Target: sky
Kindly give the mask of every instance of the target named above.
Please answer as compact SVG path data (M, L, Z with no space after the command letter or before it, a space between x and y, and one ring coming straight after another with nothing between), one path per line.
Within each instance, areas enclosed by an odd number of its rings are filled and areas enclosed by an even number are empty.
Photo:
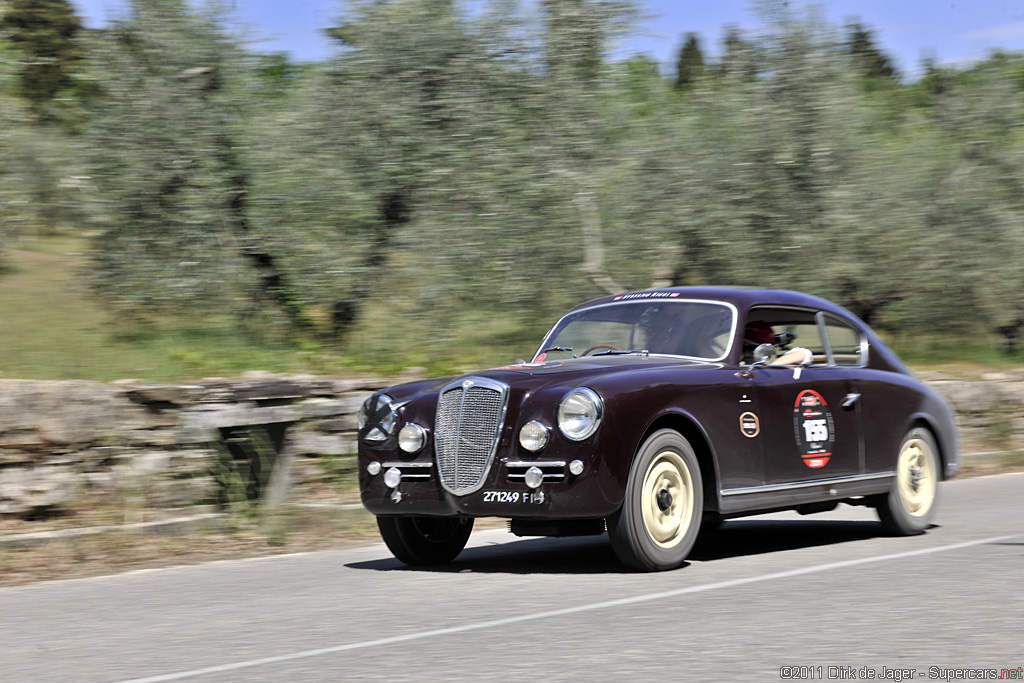
M904 74L917 73L923 57L931 56L941 63L964 63L985 58L991 49L1024 50L1024 0L822 0L813 4L822 8L828 22L839 25L856 18L874 30L876 39ZM670 69L687 32L698 32L705 54L718 54L725 26L736 25L745 30L755 30L758 24L749 0L640 0L644 16L635 34L620 47L620 54L645 53ZM342 0L232 0L240 20L259 41L253 49L290 52L295 60L317 61L329 55L332 47L322 31L341 13ZM125 0L70 0L89 27L98 27L125 5Z

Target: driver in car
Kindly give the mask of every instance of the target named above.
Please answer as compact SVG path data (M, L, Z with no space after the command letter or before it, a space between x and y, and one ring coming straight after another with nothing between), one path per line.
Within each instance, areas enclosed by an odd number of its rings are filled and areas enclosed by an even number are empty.
M756 347L763 344L771 344L775 346L779 344L779 340L771 325L763 321L756 320L748 322L744 332L743 344L744 358L747 362L753 362L753 352ZM812 351L802 347L795 347L786 351L769 363L775 365L791 365L802 367L810 365L813 359Z

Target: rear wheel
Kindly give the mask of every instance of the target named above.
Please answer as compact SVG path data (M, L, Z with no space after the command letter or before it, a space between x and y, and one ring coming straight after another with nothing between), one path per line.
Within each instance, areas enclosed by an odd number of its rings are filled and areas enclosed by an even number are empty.
M473 518L393 516L378 516L377 522L382 538L397 559L409 565L427 565L447 563L454 559L464 548L469 538L473 525Z
M632 465L624 501L619 511L608 519L608 531L615 553L624 564L643 571L667 570L680 566L694 545L701 525L703 505L703 492L701 475L695 452L686 439L672 429L665 429L654 433L642 444Z
M878 515L887 532L897 535L913 535L921 533L930 526L937 502L940 471L938 452L933 436L926 428L914 428L906 434L900 446L895 475L889 493L879 499L877 507Z

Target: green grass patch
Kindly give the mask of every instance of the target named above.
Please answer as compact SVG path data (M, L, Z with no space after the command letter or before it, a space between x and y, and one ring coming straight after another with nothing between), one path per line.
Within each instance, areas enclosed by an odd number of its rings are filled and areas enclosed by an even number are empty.
M399 297L368 302L360 324L343 347L322 339L296 339L278 330L253 326L243 330L232 316L211 316L206 312L158 318L141 325L105 307L103 301L83 286L78 274L88 266L85 238L51 236L23 242L3 255L0 288L0 377L35 379L86 379L107 382L131 377L149 382L182 382L213 376L236 377L248 371L297 372L339 376L366 375L392 378L408 367L423 367L428 376L459 375L528 358L558 314L512 315L508 312L447 306L442 313L428 311L411 299ZM996 338L975 338L970 345L959 339L924 340L901 335L890 344L914 369L954 368L969 374L1024 365L1024 351L1008 357Z
M75 271L85 266L84 241L66 238L37 239L6 252L8 268L0 277L0 376L32 379L84 379L107 381L123 378L141 378L151 381L169 381L200 377L209 374L235 374L249 369L288 370L293 368L292 349L246 339L224 321L166 320L153 330L134 329L120 321L81 285Z
M280 372L340 372L348 365L340 353L326 351L316 344L304 344L239 329L230 316L212 317L198 311L194 317L165 317L141 327L119 317L83 286L76 273L87 266L84 239L48 238L24 243L6 252L6 267L0 276L0 377L38 379L86 379L100 381L135 378L151 381L187 381L209 376L237 376L249 370Z
M192 381L209 376L236 377L247 371L296 372L330 375L394 376L410 366L424 367L430 377L458 374L507 363L531 353L550 320L530 327L491 312L468 312L444 327L406 311L397 311L386 304L369 304L363 324L344 347L323 340L286 338L279 332L266 332L258 328L242 329L231 316L214 316L198 311L192 316L164 316L139 325L104 306L104 302L85 287L78 275L88 265L85 239L65 237L48 237L24 242L6 252L0 282L0 377L34 379L84 379L108 382L129 377L150 382Z

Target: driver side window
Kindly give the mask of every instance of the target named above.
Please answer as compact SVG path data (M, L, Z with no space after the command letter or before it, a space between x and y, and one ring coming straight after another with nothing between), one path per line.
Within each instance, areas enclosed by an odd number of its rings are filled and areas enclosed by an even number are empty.
M826 366L828 362L826 350L814 312L794 309L759 307L750 310L747 320L748 327L752 324L757 325L758 321L770 325L775 338L776 353L781 356L793 348L806 348L813 354L812 366ZM745 343L744 348L744 362L752 362L752 347Z

